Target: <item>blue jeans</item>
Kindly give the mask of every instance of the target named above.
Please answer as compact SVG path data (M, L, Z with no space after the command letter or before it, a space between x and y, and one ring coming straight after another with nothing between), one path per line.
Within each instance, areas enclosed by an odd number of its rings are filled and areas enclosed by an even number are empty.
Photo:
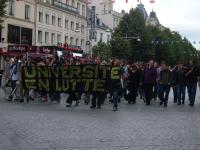
M187 86L183 85L178 84L177 86L176 84L177 97L179 105L181 103L181 99L183 104L185 100L185 91L186 87Z
M162 103L164 103L164 105L167 105L168 101L169 94L170 90L170 85L164 85L160 84L159 89L159 95L161 96L159 96Z
M112 93L113 99L113 103L115 108L116 107L117 109L118 105L119 97L118 93L118 89L113 89Z
M197 83L188 83L187 86L188 92L190 103L191 104L193 105L195 101L197 87Z

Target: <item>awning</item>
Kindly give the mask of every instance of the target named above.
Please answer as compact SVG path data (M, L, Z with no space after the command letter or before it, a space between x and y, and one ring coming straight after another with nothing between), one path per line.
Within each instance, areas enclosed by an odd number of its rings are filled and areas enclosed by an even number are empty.
M20 52L0 52L0 56L7 57L22 57L26 56L26 53Z

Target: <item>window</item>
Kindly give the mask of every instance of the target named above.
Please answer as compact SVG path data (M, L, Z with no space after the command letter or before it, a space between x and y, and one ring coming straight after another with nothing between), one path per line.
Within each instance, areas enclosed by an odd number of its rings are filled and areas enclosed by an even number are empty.
M19 44L20 44L20 27L11 25L8 25L8 43Z
M86 12L85 5L82 5L82 15L85 16L86 16L85 13Z
M55 44L55 34L53 32L51 35L51 44Z
M59 33L57 36L57 44L61 44L61 35Z
M39 12L39 22L43 22L43 12Z
M45 43L47 44L49 41L49 33L47 32L45 32Z
M8 34L7 39L8 43L17 44L21 44L32 45L32 29L26 28L21 27L8 24Z
M100 33L100 41L104 40L103 39L103 33Z
M75 7L75 2L76 1L72 0L72 6Z
M54 16L52 16L52 25L56 25L56 17Z
M79 39L76 39L76 41L75 45L78 46L79 46Z
M73 42L74 38L72 37L70 37L70 45L73 45L74 40Z
M81 46L82 48L84 44L84 40L82 39L81 39Z
M69 21L67 20L65 20L65 28L68 29L68 27Z
M65 43L68 43L68 36L65 36Z
M76 23L76 30L79 30L79 23Z
M84 33L84 25L81 25L81 33Z
M42 43L42 31L38 30L38 43Z
M74 30L74 23L75 22L71 21L71 30Z
M111 41L110 40L110 35L107 35L107 42Z
M61 27L61 18L58 18L58 26Z
M21 31L21 43L20 44L32 45L32 29L27 28L23 28L22 26Z
M25 5L25 19L30 20L30 16L31 8L29 5Z
M14 16L14 1L8 1L8 15L13 16Z
M77 8L79 15L80 13L80 3L77 3Z
M49 14L46 14L46 24L49 24Z

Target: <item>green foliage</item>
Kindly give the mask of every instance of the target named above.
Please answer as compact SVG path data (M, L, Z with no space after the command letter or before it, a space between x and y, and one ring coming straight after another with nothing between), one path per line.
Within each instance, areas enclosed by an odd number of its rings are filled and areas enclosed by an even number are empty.
M98 42L98 44L92 48L93 56L98 57L104 60L109 60L111 57L111 49L109 44L102 42Z
M2 24L3 20L2 17L4 17L5 13L6 13L4 8L6 7L6 0L0 0L0 29L2 29Z
M154 26L146 25L143 15L136 9L135 10L131 9L129 13L125 14L121 20L118 27L115 30L112 35L111 46L113 56L116 56L121 58L130 59L137 61L139 60L146 61L150 59L154 59L159 62L161 61L165 61L171 64L175 64L178 61L188 62L191 59L199 61L200 56L200 52L198 52L186 38L182 39L181 35L177 32L173 32L169 29L161 26ZM139 36L141 40L140 42L134 39L127 40L126 37L135 37Z

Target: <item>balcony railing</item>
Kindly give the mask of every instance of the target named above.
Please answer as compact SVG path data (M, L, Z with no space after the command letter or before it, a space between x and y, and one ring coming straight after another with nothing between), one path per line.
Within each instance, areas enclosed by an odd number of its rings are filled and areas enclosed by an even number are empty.
M78 14L79 13L77 8L66 4L61 2L57 0L52 0L52 5L57 7L66 11L70 11Z

